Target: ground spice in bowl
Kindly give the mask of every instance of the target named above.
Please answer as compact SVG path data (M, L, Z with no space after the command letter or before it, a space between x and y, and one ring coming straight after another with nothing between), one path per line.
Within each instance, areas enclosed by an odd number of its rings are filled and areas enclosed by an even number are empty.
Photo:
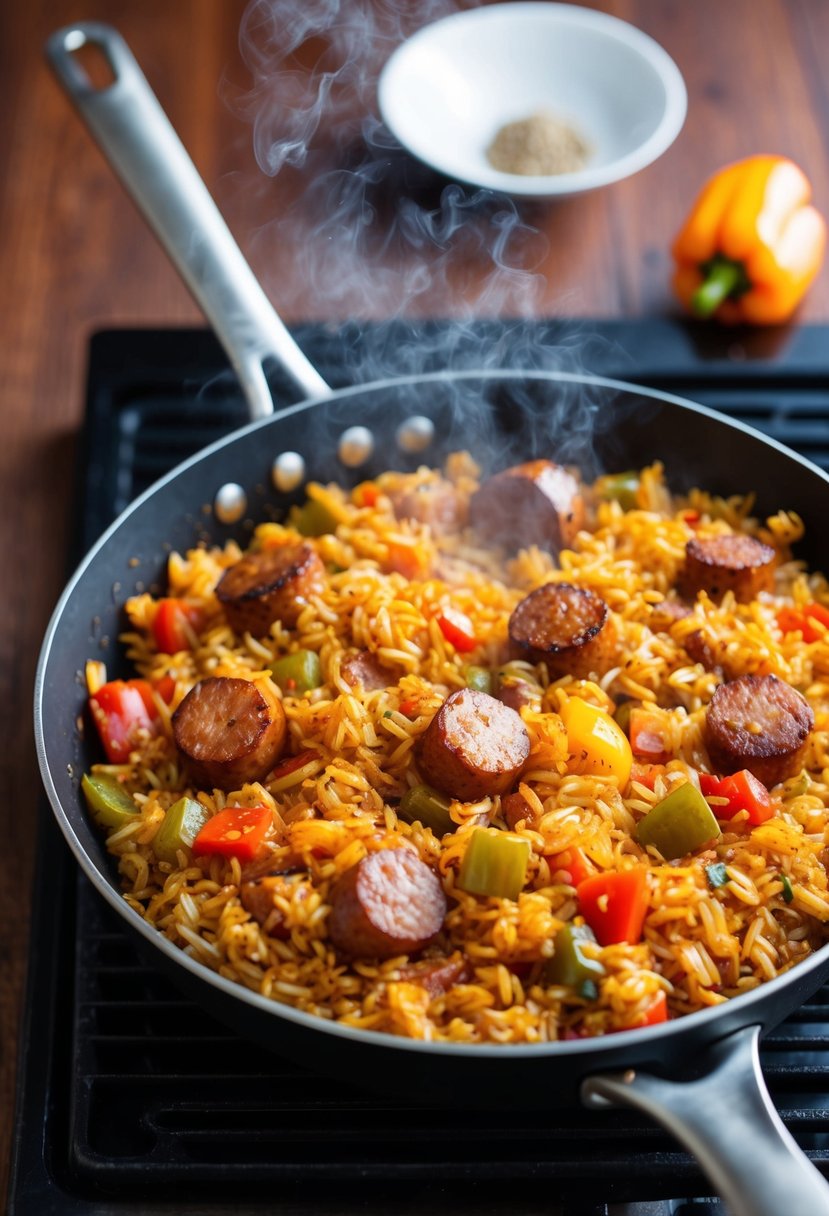
M489 163L500 172L518 175L541 176L555 175L577 171L585 166L590 156L591 148L579 132L566 122L544 110L526 118L506 124L499 129L486 152Z

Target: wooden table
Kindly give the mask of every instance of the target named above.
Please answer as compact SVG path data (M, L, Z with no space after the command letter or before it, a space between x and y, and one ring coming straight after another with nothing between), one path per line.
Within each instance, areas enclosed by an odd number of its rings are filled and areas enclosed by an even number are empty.
M593 5L635 23L663 44L682 70L689 89L689 119L675 144L657 163L622 184L553 206L463 210L461 228L452 234L443 182L396 157L394 171L359 194L365 225L347 221L358 235L346 251L336 224L362 158L359 132L340 150L326 121L321 122L308 165L267 177L253 159L251 115L258 101L260 135L273 85L255 90L237 44L245 0L33 0L0 6L0 212L2 223L0 322L4 348L3 441L0 445L0 525L9 556L0 607L0 669L9 676L0 708L0 819L7 850L7 878L0 888L0 1174L3 1194L13 1107L15 1045L25 975L29 889L35 848L34 815L39 786L31 732L31 689L40 639L65 575L75 439L81 416L88 335L103 326L200 324L200 314L43 64L41 49L48 32L62 24L92 16L121 28L268 292L287 320L423 315L651 316L671 313L669 242L703 179L723 163L761 150L787 153L808 170L819 207L829 213L829 98L823 66L829 46L829 5L819 0L607 0ZM396 216L404 182L433 224L435 241L383 240ZM829 320L829 271L823 271L799 314L798 322ZM512 232L504 256L511 272L492 278L493 254L476 246L504 232ZM328 178L320 189L321 167L353 171ZM308 64L322 52L318 41L299 57ZM426 5L411 4L415 24L423 21ZM347 109L355 94L334 90Z

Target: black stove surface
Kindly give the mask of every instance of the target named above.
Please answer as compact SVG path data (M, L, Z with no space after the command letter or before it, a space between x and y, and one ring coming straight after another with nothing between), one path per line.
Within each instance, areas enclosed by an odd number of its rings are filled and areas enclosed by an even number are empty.
M21 1042L17 1119L8 1210L11 1216L172 1216L270 1212L286 1216L354 1212L550 1216L689 1216L723 1211L693 1160L655 1126L634 1113L569 1110L540 1115L411 1103L404 1093L383 1100L332 1082L237 1038L184 998L138 956L116 917L78 872L46 807L42 805L26 1013ZM582 369L654 386L723 410L767 432L829 470L829 328L743 335L663 321L526 324L483 323L467 329L451 344L452 366L479 366L482 348L501 366L573 366L578 351ZM245 409L219 346L206 330L99 332L90 347L86 422L79 461L77 558L133 497L179 460L246 420ZM829 1174L829 986L764 1041L764 1071L777 1107L798 1142L822 1170ZM385 365L408 370L414 351L426 348L435 367L447 356L436 322L414 329L392 323L361 332L355 327L300 326L297 337L326 378L335 386L349 380L345 355L366 342ZM283 383L273 381L276 399L290 400Z

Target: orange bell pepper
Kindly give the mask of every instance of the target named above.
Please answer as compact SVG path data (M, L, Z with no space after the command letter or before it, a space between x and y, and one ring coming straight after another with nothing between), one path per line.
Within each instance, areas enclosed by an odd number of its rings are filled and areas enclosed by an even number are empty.
M697 317L714 317L723 323L777 324L789 319L823 263L827 227L822 216L810 203L812 186L800 168L784 156L756 155L730 165L713 176L704 187L672 248L676 266L673 284L680 301Z

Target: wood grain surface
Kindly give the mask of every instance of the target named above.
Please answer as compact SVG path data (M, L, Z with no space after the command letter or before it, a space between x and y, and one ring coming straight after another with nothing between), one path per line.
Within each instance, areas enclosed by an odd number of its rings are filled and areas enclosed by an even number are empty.
M27 930L39 784L31 728L32 685L40 639L66 574L75 441L82 413L85 358L89 335L101 326L200 324L200 313L45 66L41 49L48 33L65 23L90 18L113 23L124 34L271 298L287 320L383 317L391 310L414 316L512 315L517 311L555 317L641 317L671 314L669 243L704 178L728 160L764 150L789 154L808 171L819 207L829 214L829 5L820 0L611 0L591 5L627 19L656 38L677 61L689 89L689 117L676 143L659 161L625 182L560 204L462 210L448 226L447 184L397 155L374 183L356 176L365 159L358 111L372 102L342 83L336 100L352 124L350 140L340 140L323 115L306 163L270 176L260 171L253 153L253 113L261 137L272 104L289 88L289 76L274 73L256 86L238 46L245 0L30 0L0 5L0 329L3 353L2 440L0 444L0 518L7 561L0 604L0 667L6 682L0 705L0 812L6 860L0 899L0 1194L5 1194L16 1066L15 1052L26 965ZM824 267L796 322L829 321L829 271ZM405 234L399 199L406 190L417 200L422 241ZM245 24L266 63L268 50L261 2ZM281 68L301 71L326 53L314 42ZM515 243L493 255L492 237L506 221ZM407 20L414 29L424 8L413 2ZM345 214L349 240L336 228ZM298 14L315 6L294 0Z

